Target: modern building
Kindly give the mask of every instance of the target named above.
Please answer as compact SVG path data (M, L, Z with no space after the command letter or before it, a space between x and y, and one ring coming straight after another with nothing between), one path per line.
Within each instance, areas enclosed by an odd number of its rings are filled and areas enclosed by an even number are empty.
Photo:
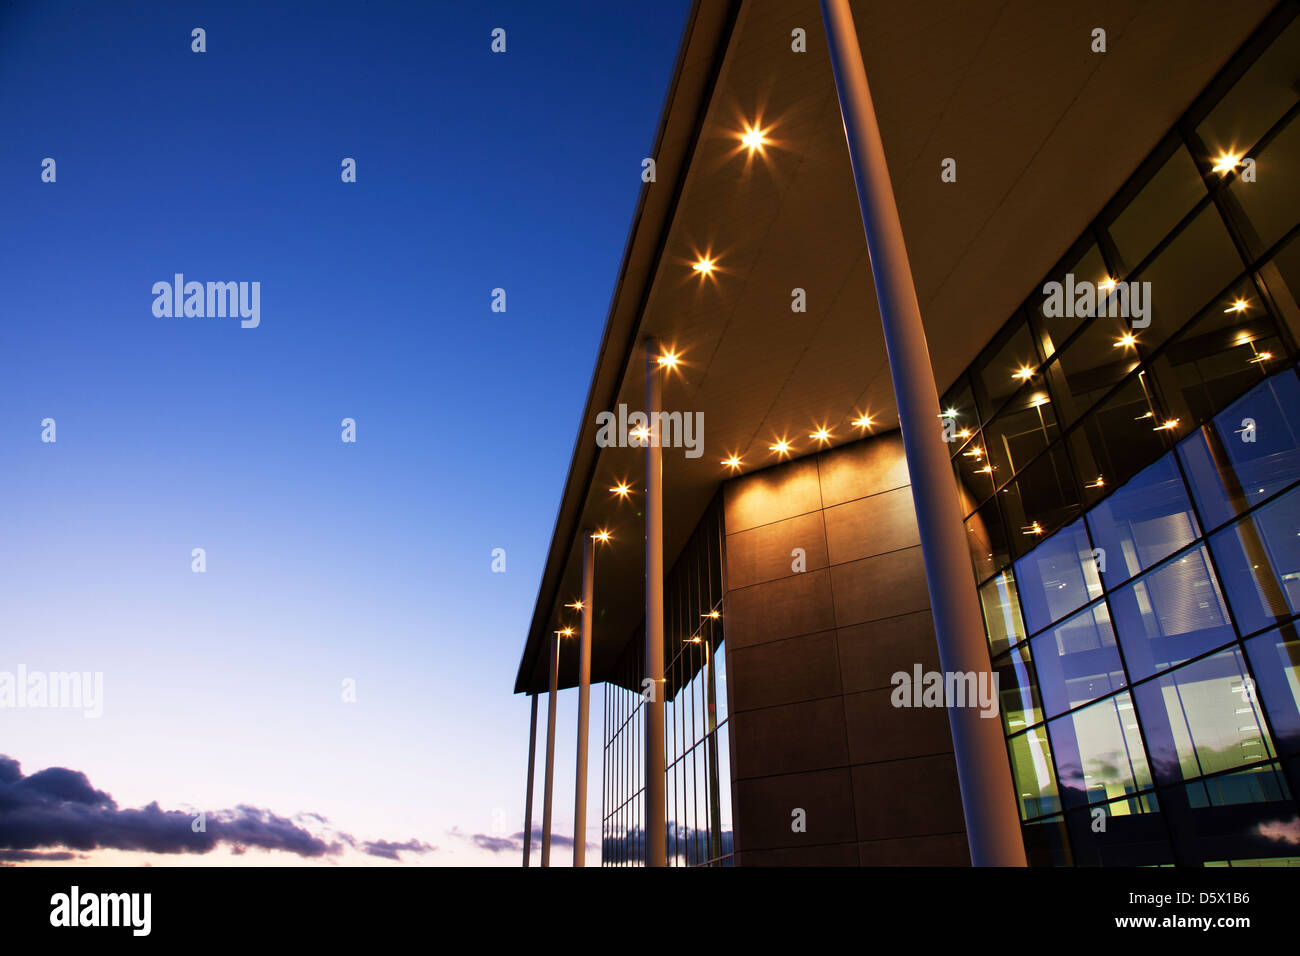
M1300 854L1300 385L1296 368L1300 323L1300 5L1294 2L872 3L806 0L699 0L691 11L608 316L514 690L537 698L580 685L584 646L602 701L602 863L845 865L1298 865ZM677 413L644 448L634 411ZM929 355L915 359L914 287ZM896 207L907 257L888 227ZM876 123L889 174L871 150ZM548 831L554 782L545 776Z

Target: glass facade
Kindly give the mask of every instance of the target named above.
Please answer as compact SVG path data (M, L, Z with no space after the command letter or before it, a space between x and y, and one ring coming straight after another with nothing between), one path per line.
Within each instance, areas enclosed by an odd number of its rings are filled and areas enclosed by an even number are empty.
M1292 82L1300 53L1300 21L1268 23L1189 112L942 400L959 485L1030 862L1039 865L1300 865L1300 620L1300 390L1292 330L1300 327L1300 202L1292 171L1300 167L1300 89ZM1124 283L1150 283L1146 313L1113 318L1094 309L1067 318L1048 306L1042 285L1086 282L1117 297Z
M723 617L723 520L720 496L710 507L665 580L665 647L666 655L665 756L667 791L667 852L669 866L733 865L731 779ZM628 644L615 678L605 684L603 803L603 865L642 865L644 861L644 761L643 634Z

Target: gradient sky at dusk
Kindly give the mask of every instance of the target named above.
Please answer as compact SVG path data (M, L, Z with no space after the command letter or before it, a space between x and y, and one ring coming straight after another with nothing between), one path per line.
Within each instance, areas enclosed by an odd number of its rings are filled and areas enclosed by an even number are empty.
M123 808L267 808L282 816L316 813L359 840L422 841L439 849L400 855L407 863L518 863L518 853L480 850L471 836L521 830L529 706L511 689L613 285L689 3L74 3L54 1L0 7L0 250L5 292L0 320L0 670L103 671L103 718L56 710L0 709L0 749L30 774L50 766L82 771ZM155 318L151 285L181 272L188 280L261 282L261 327L243 330L235 318ZM572 832L573 692L563 698L557 758L557 832ZM92 862L303 862L298 855L220 849L202 857L92 851ZM599 839L599 751L593 749L590 841ZM507 54L489 52L492 28L507 29ZM340 182L342 157L357 159L358 183ZM340 442L342 418L357 420L357 444ZM191 53L191 28L207 30L207 53ZM206 548L207 573L191 573L191 549ZM507 549L507 574L490 572L494 547ZM42 158L57 160L57 183L40 182ZM508 312L490 311L492 288L506 288ZM41 442L42 419L57 420L57 443ZM341 702L342 679L356 680L358 703ZM383 862L350 849L334 862Z

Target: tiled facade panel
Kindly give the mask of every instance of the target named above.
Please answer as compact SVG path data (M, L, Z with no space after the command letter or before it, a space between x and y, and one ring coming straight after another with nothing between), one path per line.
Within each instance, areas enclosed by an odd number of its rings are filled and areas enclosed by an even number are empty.
M890 703L892 673L938 669L938 657L901 437L893 432L734 480L726 488L727 629L738 862L742 865L962 865L969 860L946 710L894 708Z

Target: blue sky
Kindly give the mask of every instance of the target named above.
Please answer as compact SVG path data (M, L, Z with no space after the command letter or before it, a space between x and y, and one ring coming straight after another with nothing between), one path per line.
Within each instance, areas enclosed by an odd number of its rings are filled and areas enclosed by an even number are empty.
M469 836L521 830L528 706L510 693L603 323L689 4L240 3L7 4L0 13L0 251L5 287L0 336L0 670L103 671L103 717L34 707L0 709L0 748L30 775L49 766L81 771L122 808L263 808L285 817L315 813L358 840L420 841L438 850L400 854L405 863L518 863L517 854L480 851ZM236 318L154 317L152 285L180 273L189 281L260 281L261 325L245 330ZM298 855L218 847L202 857L97 850L88 862L303 862ZM573 713L564 699L557 765L557 831L571 832ZM350 847L318 859L346 864L386 861ZM592 823L599 815L599 750L592 751ZM342 158L357 160L357 183L340 182ZM491 550L506 548L507 573L491 573ZM507 53L489 51L493 28L506 29ZM341 442L342 418L356 419L356 444ZM191 52L192 28L205 28L207 53ZM491 312L491 291L505 288L507 312ZM43 158L56 160L57 182L41 182ZM342 702L341 681L356 680L356 704ZM208 570L192 573L192 549L202 547ZM55 419L57 442L41 441L45 418Z

